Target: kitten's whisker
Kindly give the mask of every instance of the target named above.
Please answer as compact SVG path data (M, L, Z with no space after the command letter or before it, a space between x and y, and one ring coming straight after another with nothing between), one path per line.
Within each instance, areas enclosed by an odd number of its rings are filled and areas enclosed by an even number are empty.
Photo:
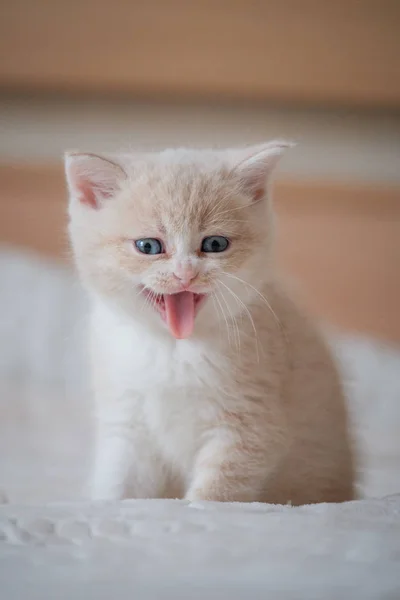
M211 199L211 207L210 216L214 216L216 211L224 204L224 202L230 198L231 194L230 192L227 192L224 196L222 196L216 204L213 199L212 201Z
M140 311L142 312L143 310L146 306L150 307L149 295L146 295L142 304Z
M149 288L145 288L149 291L148 292L145 297L145 301L143 305L142 304L141 312L145 306L148 306L153 308L154 310L155 306L155 299L156 295L154 291Z
M224 226L223 230L225 235L233 234L237 234L238 230L238 225L240 225L243 223L247 223L246 221L240 220L237 221L235 220Z
M216 293L215 294L215 298L221 310L222 315L225 321L228 337L228 341L231 346L231 342L230 331L228 321L224 311L221 303Z
M243 308L245 311L251 323L254 332L255 338L256 347L257 359L258 364L259 362L259 358L258 339L258 335L253 318L248 308L244 303L225 283L220 280L219 279L219 283L223 285Z
M143 289L139 289L135 295L135 298L142 294L144 290L148 289L147 286L144 286Z
M156 310L157 300L160 294L153 292L151 296L151 300L152 308Z
M238 207L227 209L223 211L219 212L215 215L215 217L219 217L225 214L227 214L240 210L242 210L250 208L250 205L244 205Z
M140 312L142 312L144 307L148 304L150 305L149 302L149 296L152 291L151 289L146 286L143 286L143 289L138 289L140 290L136 293L135 298L136 298L141 295L142 295L142 303L140 308ZM144 289L145 290L149 293L143 294Z
M218 305L216 304L215 293L216 292L211 292L211 296L213 303L217 316L218 318L219 316ZM221 323L219 317L218 319L218 324L220 336L221 338Z
M232 312L228 302L227 301L221 290L220 292L221 296L225 304L230 316L234 329L234 337L237 350L237 352L240 352L240 334L235 317ZM217 283L222 283L218 281Z
M140 309L140 312L142 312L144 307L148 304L148 296L147 294L142 296L142 301ZM138 296L140 295L140 291L137 295Z
M272 308L266 297L256 288L252 285L235 275L222 271L223 275L224 274L228 277L235 279L255 291L258 296L262 299L270 311L279 327L282 329L282 325L278 317Z

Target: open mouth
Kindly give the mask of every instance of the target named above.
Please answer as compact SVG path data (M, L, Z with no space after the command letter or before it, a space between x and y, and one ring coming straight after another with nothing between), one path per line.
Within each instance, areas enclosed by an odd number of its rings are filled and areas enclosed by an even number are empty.
M150 298L151 305L159 312L161 317L166 323L172 335L178 339L184 339L190 337L193 331L195 318L201 306L204 302L206 298L206 294L199 294L188 291L184 291L173 294L159 294L155 295L150 291L144 288L143 293Z

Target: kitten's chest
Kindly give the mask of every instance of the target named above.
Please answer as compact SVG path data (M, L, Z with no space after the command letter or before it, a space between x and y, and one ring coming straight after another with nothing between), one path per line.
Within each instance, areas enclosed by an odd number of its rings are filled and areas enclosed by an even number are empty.
M109 366L115 383L127 388L134 388L149 396L163 392L164 396L187 396L191 394L206 393L214 389L216 384L221 383L224 378L229 379L230 366L221 349L213 347L209 348L204 340L170 340L121 336L107 351L109 358Z
M120 328L116 331L109 330L110 335L102 346L104 352L102 364L108 373L107 378L116 397L123 398L123 407L128 409L133 424L138 420L144 420L153 438L160 447L163 453L167 453L169 462L179 465L184 469L192 459L207 432L218 420L227 397L232 390L232 379L231 366L222 349L203 341L194 339L180 341L138 335L136 330Z
M223 371L203 353L189 345L179 343L174 349L167 353L153 354L151 361L142 367L140 378L140 389L144 407L149 421L160 431L176 431L180 429L191 431L202 428L215 418L215 414L220 410L220 394L225 386Z
M168 351L164 348L155 349L147 354L147 359L139 361L136 365L130 383L130 392L139 398L138 406L149 429L169 461L186 469L192 461L208 430L213 427L221 414L222 396L227 383L224 379L226 370L220 368L217 356L210 356L207 349L197 347L195 343L189 344L178 342L174 347L170 347Z
M144 415L148 428L152 433L163 453L170 463L181 466L185 469L190 466L206 434L217 420L220 413L218 399L204 394L197 388L165 388L156 396L148 395L145 399L143 406Z

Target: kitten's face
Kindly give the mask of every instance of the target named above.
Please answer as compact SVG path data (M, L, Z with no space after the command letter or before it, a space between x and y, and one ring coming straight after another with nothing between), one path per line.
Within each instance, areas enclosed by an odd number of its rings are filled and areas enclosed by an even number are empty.
M84 279L91 289L112 300L153 327L168 329L177 339L191 336L195 327L211 327L242 312L259 285L268 275L268 262L272 232L271 213L265 190L268 170L283 148L282 144L269 144L256 154L248 150L243 161L229 153L182 151L170 151L133 160L128 156L117 157L118 163L90 155L73 155L68 157L67 174L71 195L71 236L79 268Z

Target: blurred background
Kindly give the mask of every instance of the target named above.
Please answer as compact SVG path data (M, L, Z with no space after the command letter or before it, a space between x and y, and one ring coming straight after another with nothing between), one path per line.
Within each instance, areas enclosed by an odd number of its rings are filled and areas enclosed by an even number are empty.
M283 270L300 283L304 300L314 314L343 330L371 335L378 339L400 342L400 6L397 0L113 0L2 0L0 7L0 242L58 261L69 261L65 232L66 200L61 159L65 148L96 151L159 148L172 145L218 146L254 143L278 136L295 140L299 145L286 156L276 176L275 204L280 217L279 258Z

